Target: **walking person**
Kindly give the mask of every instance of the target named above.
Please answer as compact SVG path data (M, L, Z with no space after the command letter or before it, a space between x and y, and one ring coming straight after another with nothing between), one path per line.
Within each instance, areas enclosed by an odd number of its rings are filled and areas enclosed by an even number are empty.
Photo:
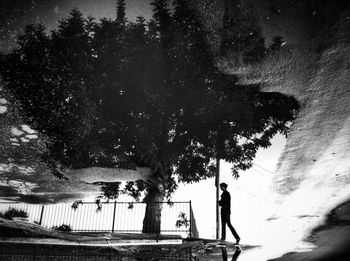
M236 231L232 225L230 220L231 208L231 198L230 194L227 190L227 186L229 186L225 183L221 183L219 188L223 191L221 195L221 199L218 201L220 207L221 205L221 215L222 229L221 240L225 240L226 238L226 224L227 224L236 240L236 244L239 244L240 240L240 238Z

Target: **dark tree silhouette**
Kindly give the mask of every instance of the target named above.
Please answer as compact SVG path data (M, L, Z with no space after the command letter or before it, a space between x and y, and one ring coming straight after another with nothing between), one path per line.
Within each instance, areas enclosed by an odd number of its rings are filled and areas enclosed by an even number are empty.
M118 0L117 2L117 6L116 21L118 24L125 25L127 21L126 14L126 5L125 0Z
M272 41L273 41L269 48L270 50L274 52L274 51L278 51L282 48L283 44L283 38L280 36L276 36L274 37L273 37Z
M128 183L125 189L137 198L143 190L146 194L144 201L148 203L144 220L143 232L160 232L161 204L157 203L169 198L177 186L177 181L189 183L212 177L215 172L214 159L223 159L233 164L233 174L237 176L238 170L250 168L258 147L269 147L271 138L278 132L287 133L289 122L294 119L298 105L293 99L274 93L261 93L258 86L239 86L235 77L225 75L216 68L204 31L195 11L183 0L174 1L174 13L170 12L166 1L156 0L151 3L154 8L154 15L147 25L144 18L139 17L135 23L125 23L104 19L97 23L90 19L84 19L78 10L73 10L68 18L61 21L57 30L46 36L43 26L29 26L26 32L19 40L19 48L6 56L4 68L1 72L11 93L17 98L33 125L51 139L49 158L74 168L94 166L135 169L142 167L150 169L156 182L152 184L141 182ZM120 191L118 184L104 184L104 190L109 197L115 197L113 190Z
M236 63L237 66L242 66L260 61L264 56L266 51L265 46L265 41L257 22L254 7L249 1L241 0L237 6L233 5L228 2L225 2L225 11L223 19L223 36L221 46L221 51L224 56L229 56L231 60Z

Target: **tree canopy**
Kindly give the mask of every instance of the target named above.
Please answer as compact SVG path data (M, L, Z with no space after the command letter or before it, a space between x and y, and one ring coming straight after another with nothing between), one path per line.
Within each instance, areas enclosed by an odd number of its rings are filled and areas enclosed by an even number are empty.
M227 55L230 60L229 62L235 64L235 66L242 66L261 61L265 55L267 51L265 47L265 41L257 21L254 6L248 1L240 1L237 5L225 1L225 10L223 20L223 34L220 51L225 58Z
M249 168L259 147L269 147L271 138L278 132L287 133L288 123L294 119L298 106L294 99L275 93L261 93L258 85L246 86L239 85L236 77L223 74L216 66L206 39L206 34L196 13L185 0L175 0L171 10L166 0L153 0L154 15L148 23L141 15L136 22L128 22L125 16L125 2L120 0L118 4L116 20L106 19L97 22L92 18L84 18L80 10L74 9L66 19L60 21L57 29L47 34L43 25L29 25L23 35L18 38L18 48L6 56L1 68L1 74L7 83L7 88L20 104L31 125L50 139L46 160L55 160L73 168L91 167L91 166L124 168L149 167L160 182L157 187L147 186L142 183L128 184L130 192L136 188L147 191L146 200L155 201L171 195L178 182L196 182L212 176L215 172L214 159L223 159L233 164L233 174L237 174L238 170ZM249 57L254 57L254 48L250 48Z

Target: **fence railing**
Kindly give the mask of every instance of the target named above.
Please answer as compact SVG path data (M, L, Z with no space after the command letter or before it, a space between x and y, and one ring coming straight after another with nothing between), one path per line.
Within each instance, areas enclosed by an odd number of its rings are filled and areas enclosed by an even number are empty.
M115 232L142 233L143 224L146 208L146 203L136 202L118 202L101 202L98 204L95 202L81 202L75 205L67 204L41 205L17 203L0 203L0 213L4 213L10 209L22 210L28 214L28 220L34 222L47 228L59 227L65 225L70 228L74 232ZM156 202L147 204L161 204L162 209L160 233L164 234L179 234L182 236L198 236L192 210L191 201L187 202Z

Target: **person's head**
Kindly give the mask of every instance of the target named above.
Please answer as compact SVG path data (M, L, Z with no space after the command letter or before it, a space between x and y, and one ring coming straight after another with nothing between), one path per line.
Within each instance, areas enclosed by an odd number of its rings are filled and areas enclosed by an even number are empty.
M222 191L226 190L228 185L225 183L220 183L220 188Z

